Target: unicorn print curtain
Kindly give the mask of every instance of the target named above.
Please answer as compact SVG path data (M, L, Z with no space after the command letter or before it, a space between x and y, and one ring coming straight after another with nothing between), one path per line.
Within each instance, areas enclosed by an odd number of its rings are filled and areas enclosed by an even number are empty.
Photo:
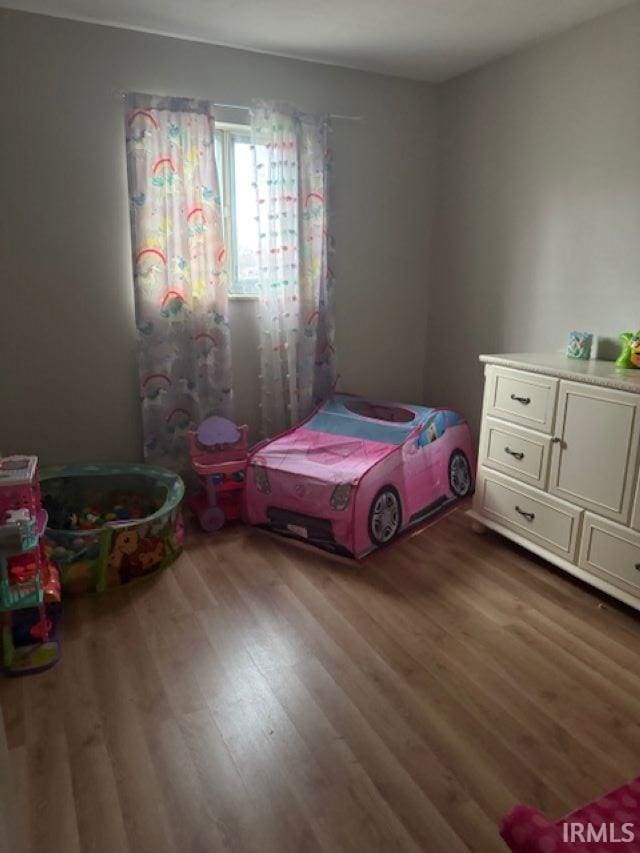
M129 97L126 122L127 157L131 221L136 320L139 344L139 367L145 459L183 473L188 473L187 431L212 413L229 416L231 401L231 381L227 283L223 269L224 250L220 199L214 154L214 120L207 103L142 96Z
M259 246L259 308L262 433L271 436L303 418L333 387L335 380L335 363L332 278L328 262L329 245L327 212L329 163L328 120L262 104L251 111L251 121Z

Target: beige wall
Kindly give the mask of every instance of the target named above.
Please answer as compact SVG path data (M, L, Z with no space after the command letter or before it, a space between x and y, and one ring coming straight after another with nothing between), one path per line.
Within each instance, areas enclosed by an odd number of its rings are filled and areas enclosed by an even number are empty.
M590 330L609 337L622 330L640 327L640 3L438 87L439 125L438 202L435 217L433 268L427 347L425 398L452 403L478 422L483 375L476 361L479 352L556 350L563 347L570 329Z
M0 11L0 80L3 132L0 136L0 167L2 171L0 356L3 409L0 425L0 451L33 450L46 462L80 459L131 459L139 457L140 439L122 113L119 90L139 90L245 103L255 96L289 99L306 109L364 115L362 123L336 122L337 338L342 388L391 398L455 405L477 424L482 379L476 356L483 351L562 349L570 328L587 329L608 337L640 322L640 2L636 4L438 87L358 72L120 30ZM257 378L253 304L233 304L236 418L256 424Z
M335 122L337 275L337 341L342 388L404 400L420 400L424 386L428 254L435 142L434 89L425 84L132 32L0 10L0 78L2 126L0 156L2 194L0 350L3 410L0 422L0 451L37 451L44 462L138 458L141 444L137 386L122 104L117 92L125 90L181 95L245 104L255 97L289 99L304 109L365 116L363 122ZM232 312L238 419L255 421L257 362L253 333L254 305L235 304Z

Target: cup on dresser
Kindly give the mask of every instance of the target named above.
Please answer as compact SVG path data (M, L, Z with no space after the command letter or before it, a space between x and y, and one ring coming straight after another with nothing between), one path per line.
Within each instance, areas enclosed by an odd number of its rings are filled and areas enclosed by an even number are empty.
M572 331L569 336L566 355L571 358L582 359L586 360L590 359L593 337L593 333Z

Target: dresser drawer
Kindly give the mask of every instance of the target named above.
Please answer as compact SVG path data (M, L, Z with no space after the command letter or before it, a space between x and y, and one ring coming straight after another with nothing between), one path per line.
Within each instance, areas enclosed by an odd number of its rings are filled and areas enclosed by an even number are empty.
M586 513L584 531L580 551L579 565L584 569L635 596L640 596L640 534L608 520Z
M582 510L531 487L484 468L480 468L474 505L479 513L514 531L542 547L559 555L571 562L575 561L577 541Z
M554 425L558 380L544 375L540 375L499 367L492 366L487 368L486 385L485 415L492 416L546 433L550 433Z
M546 488L550 447L550 438L531 431L486 417L484 424L480 463L541 488Z
M632 519L631 525L635 530L640 531L640 474L637 479L636 487L636 491L633 514Z

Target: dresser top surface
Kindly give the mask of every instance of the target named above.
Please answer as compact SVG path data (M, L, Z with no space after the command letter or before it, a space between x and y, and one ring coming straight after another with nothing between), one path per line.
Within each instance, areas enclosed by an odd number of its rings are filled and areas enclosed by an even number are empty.
M479 356L481 362L548 375L564 379L592 384L640 394L640 369L618 369L614 361L573 359L559 353L508 353L506 354L491 354Z

